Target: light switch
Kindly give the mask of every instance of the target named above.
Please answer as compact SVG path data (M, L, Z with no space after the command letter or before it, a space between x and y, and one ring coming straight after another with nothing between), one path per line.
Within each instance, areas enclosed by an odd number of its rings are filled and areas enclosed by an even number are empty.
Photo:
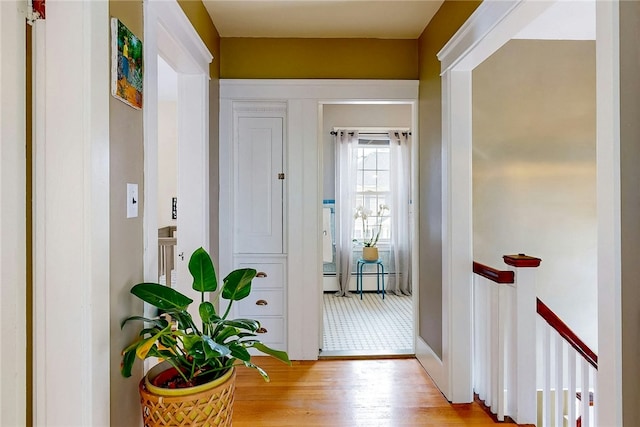
M134 218L138 216L138 206L139 202L138 197L138 184L127 183L127 190L126 194L127 200L126 204L127 208L127 218Z

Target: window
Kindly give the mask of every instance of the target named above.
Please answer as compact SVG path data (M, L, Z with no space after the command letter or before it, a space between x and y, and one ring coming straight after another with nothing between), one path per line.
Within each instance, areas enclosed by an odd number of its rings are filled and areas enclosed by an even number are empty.
M381 211L379 206L389 206L390 197L389 138L371 139L361 137L355 149L356 169L357 179L355 197L355 206L366 213L366 220L356 220L354 226L354 238L361 242L368 239L380 229L378 245L388 243L390 235L389 218L389 211ZM381 212L383 216L378 216Z

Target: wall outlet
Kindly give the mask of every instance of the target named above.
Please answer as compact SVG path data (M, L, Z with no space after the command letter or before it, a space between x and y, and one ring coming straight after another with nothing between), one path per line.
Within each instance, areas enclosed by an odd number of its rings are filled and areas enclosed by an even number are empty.
M138 217L138 207L139 203L138 194L138 184L127 183L127 189L126 194L127 200L126 204L127 208L127 218L133 218Z

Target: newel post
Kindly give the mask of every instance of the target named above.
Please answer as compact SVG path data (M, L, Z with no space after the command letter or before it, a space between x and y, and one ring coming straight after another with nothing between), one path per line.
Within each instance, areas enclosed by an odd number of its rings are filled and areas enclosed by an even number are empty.
M535 289L537 270L533 267L539 267L541 259L521 254L503 256L504 262L511 267L515 274L515 303L516 371L516 406L515 421L519 424L536 424L537 413L536 376L536 347L535 343L536 319L536 293Z

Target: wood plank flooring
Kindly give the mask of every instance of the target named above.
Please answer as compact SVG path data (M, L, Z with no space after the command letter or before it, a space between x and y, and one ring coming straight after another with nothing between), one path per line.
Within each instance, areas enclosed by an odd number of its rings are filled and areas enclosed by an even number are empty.
M291 367L268 357L253 357L253 361L268 372L272 382L266 383L255 370L238 367L233 420L233 427L307 427L311 426L336 427L425 427L492 426L496 425L477 403L450 405L415 359L335 360L305 361L295 361ZM505 426L516 424L500 423Z

